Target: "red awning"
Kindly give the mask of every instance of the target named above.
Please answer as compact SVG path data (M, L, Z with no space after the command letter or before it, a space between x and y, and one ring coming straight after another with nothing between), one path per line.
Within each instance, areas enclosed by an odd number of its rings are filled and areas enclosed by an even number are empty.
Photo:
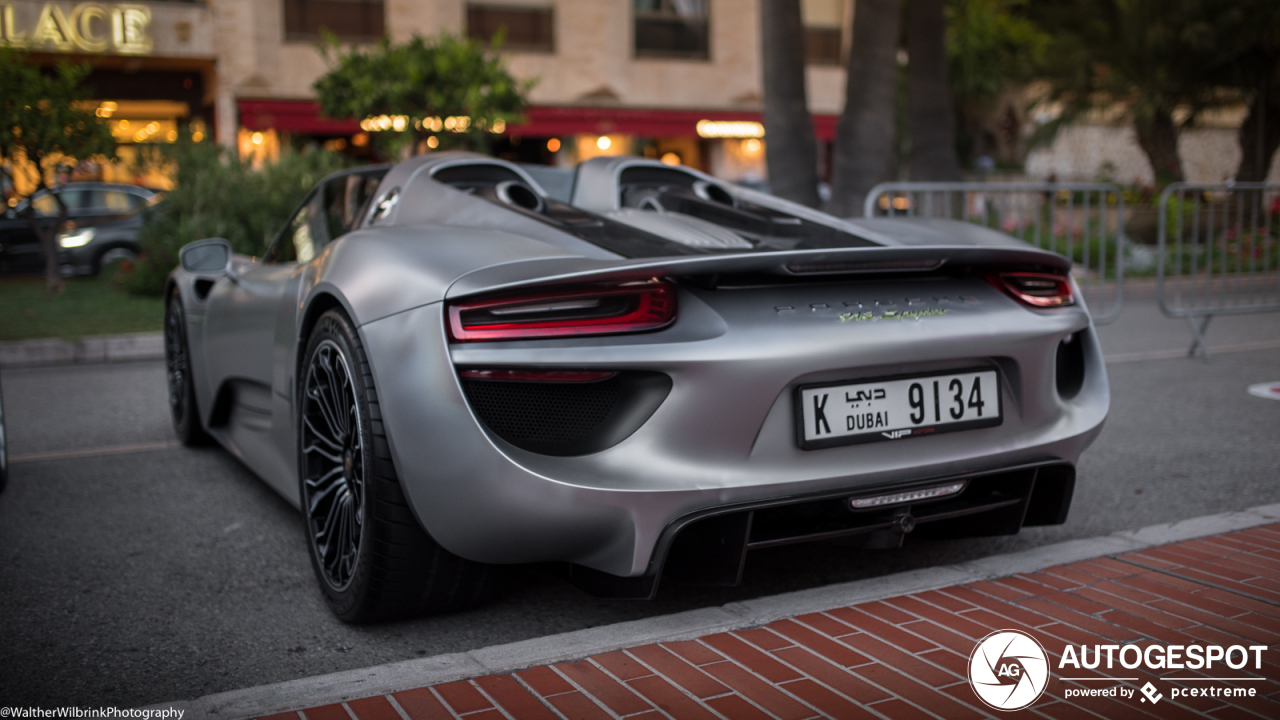
M349 135L361 131L357 120L337 120L321 116L319 103L314 101L278 100L238 100L241 127L252 131L275 130L285 132L319 135Z
M762 122L762 115L758 112L640 109L626 108L533 106L526 111L526 123L509 125L507 134L547 137L581 133L598 134L620 133L651 137L697 137L696 126L699 120ZM832 115L814 115L813 120L817 138L828 142L834 138L837 117Z
M763 121L760 112L746 112L586 107L532 106L526 112L526 122L508 126L506 134L545 137L571 135L580 133L599 134L621 133L649 137L697 137L696 125L699 120L726 121ZM351 134L359 131L358 122L353 120L337 120L321 117L318 102L290 100L239 100L240 126L255 131L274 129L279 131L326 135ZM837 117L832 115L814 115L813 120L818 139L829 142L834 138Z

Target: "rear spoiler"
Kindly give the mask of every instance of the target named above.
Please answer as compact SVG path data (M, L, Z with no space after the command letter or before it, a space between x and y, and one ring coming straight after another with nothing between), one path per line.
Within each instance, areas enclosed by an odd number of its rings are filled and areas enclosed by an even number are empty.
M720 273L768 273L793 277L818 276L848 276L902 272L929 272L948 266L1010 266L1062 273L1070 272L1071 262L1062 255L1036 249L962 246L928 246L831 249L711 255L655 259L595 260L577 257L555 257L499 264L472 271L456 279L445 292L446 299L552 285L607 282L623 282L648 278L708 275Z

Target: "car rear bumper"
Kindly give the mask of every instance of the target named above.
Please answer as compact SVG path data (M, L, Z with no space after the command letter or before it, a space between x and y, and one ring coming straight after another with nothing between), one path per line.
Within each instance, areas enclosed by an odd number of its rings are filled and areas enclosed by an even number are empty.
M478 562L568 561L587 569L578 575L591 585L591 571L632 578L655 577L680 528L712 516L761 517L758 511L949 479L1000 476L1021 489L1021 516L1048 517L1054 511L1037 507L1034 486L1039 467L1070 468L1099 432L1108 410L1109 392L1097 341L1083 307L1045 314L1025 310L988 286L940 289L974 294L983 309L906 322L847 323L818 309L793 319L776 308L831 304L770 297L734 304L684 291L678 324L659 333L577 340L449 345L444 335L441 304L428 305L361 326L396 467L420 523L448 550ZM590 454L564 457L528 452L504 440L476 417L456 369L512 366L627 370L664 373L672 389L649 419L620 443ZM1002 383L1004 421L1000 426L941 435L805 451L796 443L794 391L797 385L914 373L944 372L974 365L997 369ZM1085 377L1077 393L1066 399L1055 390L1055 349L1068 334L1083 342Z

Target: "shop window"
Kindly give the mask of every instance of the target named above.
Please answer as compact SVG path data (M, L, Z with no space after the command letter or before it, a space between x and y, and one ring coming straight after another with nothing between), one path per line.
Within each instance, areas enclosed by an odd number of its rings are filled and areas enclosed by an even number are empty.
M372 41L381 39L385 36L384 0L284 0L285 40L312 42L321 38L324 31L330 32L343 41Z
M845 20L845 0L803 0L801 7L805 34L804 43L806 63L812 65L840 65L842 60L843 27Z
M710 58L709 43L708 0L634 0L634 33L635 53L636 57L664 57L698 59Z
M487 46L500 31L506 31L502 48L508 50L551 53L555 51L554 34L554 11L552 7L491 5L471 2L467 7L467 35Z

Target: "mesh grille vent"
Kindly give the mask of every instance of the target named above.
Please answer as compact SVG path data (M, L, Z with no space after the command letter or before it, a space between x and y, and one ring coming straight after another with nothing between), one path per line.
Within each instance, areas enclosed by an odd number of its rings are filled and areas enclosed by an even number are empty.
M582 441L599 431L623 398L624 390L620 379L616 377L603 381L588 383L509 382L463 379L463 386L471 405L482 420L494 433L520 447L545 443L573 443Z

